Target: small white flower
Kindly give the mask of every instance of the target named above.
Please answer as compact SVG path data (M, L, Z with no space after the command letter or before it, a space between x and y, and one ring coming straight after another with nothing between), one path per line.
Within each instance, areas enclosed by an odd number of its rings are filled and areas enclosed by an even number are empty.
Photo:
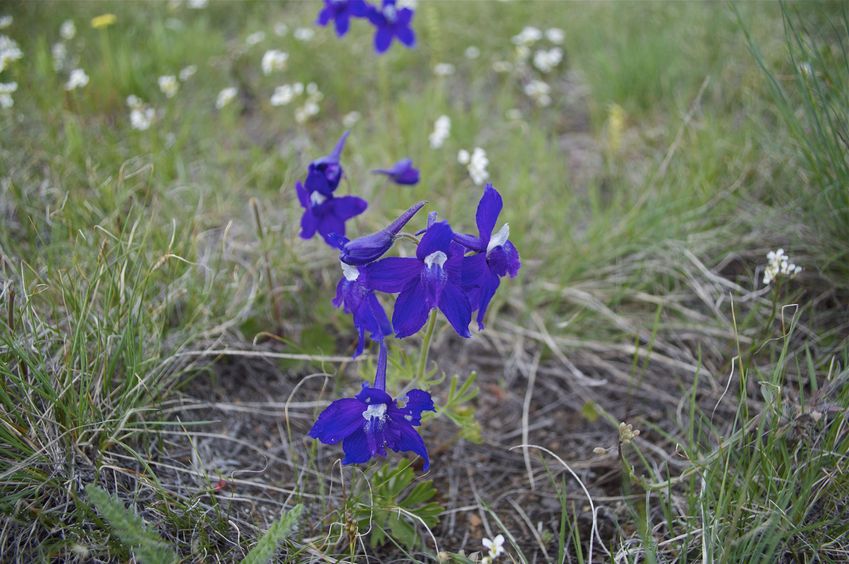
M13 17L10 15L7 15L0 17L0 29L5 29L11 26L13 22Z
M257 31L247 36L245 40L246 45L250 46L254 46L264 41L265 39L265 33L261 31Z
M261 61L261 66L263 74L267 76L276 71L280 71L285 69L288 61L288 53L275 49L265 51Z
M550 86L545 82L538 80L532 80L524 86L524 92L540 106L544 107L550 105L551 101L550 92Z
M558 28L548 28L545 33L546 38L552 43L557 44L562 44L565 38L565 33L562 29Z
M418 0L397 0L396 4L396 8L399 10L406 8L413 10L417 9Z
M69 78L65 85L65 90L70 91L84 87L89 83L89 77L83 69L79 68L71 70Z
M320 91L316 83L312 82L306 85L306 93L311 97L316 98L319 100L323 98L323 94Z
M271 106L279 106L288 105L295 97L295 93L293 88L291 85L285 84L276 88L270 99Z
M302 95L304 91L304 87L303 83L299 82L297 82L293 84L293 89L296 95Z
M158 77L158 84L161 91L167 98L171 98L175 96L179 89L179 83L176 77L172 75L166 75Z
M487 169L489 161L484 150L477 146L472 153L471 160L468 167L470 175L476 184L481 185L489 178L489 175Z
M492 540L485 538L482 541L482 545L489 551L488 556L491 560L494 560L506 552L503 546L505 541L503 535L499 534Z
M53 45L51 50L53 59L53 66L55 71L61 71L65 67L67 56L67 51L66 47L64 43L59 42Z
M441 147L450 135L451 121L447 115L441 115L435 122L433 131L429 137L430 146L435 149Z
M311 117L318 114L320 110L319 104L312 100L307 100L304 105L295 109L295 119L297 123L302 124L306 122Z
M279 37L283 37L287 35L289 30L288 25L282 22L277 22L274 27L274 33Z
M770 251L767 255L768 263L764 272L763 283L767 285L780 276L789 278L793 278L803 269L790 261L789 257L785 253L781 248L775 251Z
M470 153L466 150L461 148L458 152L458 161L460 164L467 165L470 161Z
M23 57L23 53L20 49L16 41L4 35L0 35L0 73L6 68L9 63L20 59Z
M353 127L361 118L360 112L356 111L352 111L344 115L342 121L343 125L347 128Z
M14 104L14 100L11 95L17 90L18 86L16 82L11 82L9 83L0 83L0 108L5 109L11 108Z
M562 49L555 47L548 50L539 50L534 54L533 63L537 69L544 73L548 73L556 67L562 60Z
M207 8L209 3L208 0L188 0L188 6L190 9L194 9L198 10Z
M455 68L453 64L447 63L438 63L434 66L433 71L436 76L449 76L454 74Z
M543 36L542 32L538 28L530 26L526 26L521 32L512 38L512 42L517 45L528 45L540 40Z
M180 70L178 74L179 79L184 82L188 80L197 73L197 65L189 65Z
M129 95L126 100L127 106L132 109L138 109L144 106L144 102L141 99L134 95Z
M60 35L64 40L68 41L74 38L76 34L76 27L74 21L69 19L63 22L60 27Z
M130 95L127 99L127 104L130 109L130 120L132 128L138 130L148 130L155 118L155 110L146 104L139 98L134 95Z
M238 93L238 89L235 87L228 87L223 89L219 92L217 96L215 105L217 109L221 109L227 105L234 100Z
M464 52L464 56L468 59L472 60L477 59L480 55L480 49L475 46L468 46Z
M312 28L300 27L294 30L293 36L298 40L304 42L308 42L312 40L316 32Z

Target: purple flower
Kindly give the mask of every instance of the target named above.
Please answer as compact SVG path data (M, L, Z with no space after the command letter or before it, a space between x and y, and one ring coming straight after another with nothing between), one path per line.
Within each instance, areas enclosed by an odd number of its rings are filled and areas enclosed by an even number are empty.
M333 151L328 155L315 160L310 163L308 167L308 172L305 184L310 193L317 192L325 196L331 196L334 190L338 187L344 172L339 160L347 138L350 132L346 130L337 143Z
M390 249L398 233L427 202L421 201L412 206L385 228L377 232L349 241L343 237L335 237L337 246L341 251L340 260L350 265L365 265L378 259Z
M426 445L414 427L421 424L422 411L436 411L429 393L416 389L406 393L404 407L399 407L396 401L385 392L386 362L386 347L382 343L379 356L374 388L363 382L362 392L353 398L346 398L334 401L320 414L308 435L326 444L336 444L341 441L344 453L343 464L364 463L376 456L386 456L387 447L397 452L408 451L422 456L425 472L430 467Z
M453 239L477 254L463 258L462 277L462 284L468 295L473 308L477 310L476 320L480 329L484 327L483 321L487 308L499 285L501 277L508 275L512 278L516 276L521 266L519 254L516 248L509 240L509 224L504 224L500 230L493 235L494 228L503 205L501 196L491 184L486 184L475 215L480 236L456 234Z
M368 5L362 0L324 0L325 6L318 15L316 23L321 26L326 26L332 19L334 22L337 36L342 37L348 32L351 17L366 17L368 13Z
M416 333L425 323L430 309L439 308L460 336L470 337L468 326L471 320L472 307L462 287L463 247L452 241L454 235L448 223L441 220L430 225L418 245L415 258L390 257L373 263L367 267L371 287L376 290L391 293L400 293L395 304L392 321L397 337L402 338Z
M367 202L361 198L353 196L334 197L332 194L326 195L319 191L310 190L299 181L295 185L299 201L305 211L301 219L301 228L300 237L304 239L311 239L317 231L324 239L328 245L336 247L336 236L345 237L345 222L349 219L362 213L367 207Z
M397 162L390 169L376 169L372 171L374 173L383 174L388 176L396 183L400 185L416 185L419 181L419 170L412 166L412 159L406 158Z
M397 9L395 0L383 0L382 8L370 7L368 18L376 28L374 43L377 53L382 53L388 50L394 38L410 48L415 45L415 33L410 26L415 12L407 7Z
M382 342L384 337L392 334L392 328L384 310L374 293L369 287L366 270L341 262L343 275L337 286L336 297L331 301L336 308L342 307L345 313L352 314L354 325L358 332L358 343L354 357L359 356L363 351L365 343L365 332L369 331L372 340Z

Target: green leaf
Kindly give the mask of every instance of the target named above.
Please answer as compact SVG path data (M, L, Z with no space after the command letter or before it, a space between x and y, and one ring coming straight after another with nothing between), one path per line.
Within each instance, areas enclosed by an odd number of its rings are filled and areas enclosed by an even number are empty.
M298 504L288 512L284 513L278 521L271 525L264 535L262 536L254 547L246 556L242 562L245 564L263 564L269 562L274 556L280 543L284 541L288 537L299 520L303 511L303 504Z
M138 560L144 564L158 564L173 563L178 560L178 556L158 534L148 529L141 517L131 510L125 507L121 501L93 483L85 487L87 496L96 509L109 523L113 531L120 541L124 545L133 552Z

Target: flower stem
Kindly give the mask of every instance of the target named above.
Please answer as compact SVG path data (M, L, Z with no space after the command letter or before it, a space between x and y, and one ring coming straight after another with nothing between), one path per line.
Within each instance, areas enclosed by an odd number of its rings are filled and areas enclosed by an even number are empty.
M429 351L435 329L437 317L437 309L435 308L431 310L431 311L423 342L415 377L416 382L420 381L423 377L426 370Z

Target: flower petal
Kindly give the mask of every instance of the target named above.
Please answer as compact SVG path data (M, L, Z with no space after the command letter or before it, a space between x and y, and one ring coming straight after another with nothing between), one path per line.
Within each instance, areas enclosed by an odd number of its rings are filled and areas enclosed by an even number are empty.
M419 455L423 460L423 468L426 472L429 468L429 459L427 449L423 440L417 431L407 422L398 423L393 420L393 424L394 429L399 435L393 444L387 445L397 452L408 451Z
M382 53L388 50L393 38L393 33L391 28L382 26L378 28L374 38L374 46L377 53Z
M362 422L358 430L344 439L343 444L343 450L345 454L342 463L347 464L365 463L372 458L373 454L370 449L369 442Z
M342 196L333 198L327 202L332 206L332 213L341 220L345 221L364 212L368 206L367 200L354 196Z
M309 239L313 237L319 225L319 222L311 210L307 208L301 218L301 228L300 237L304 239Z
M400 42L408 47L414 47L416 39L414 30L409 27L396 27L396 36Z
M418 279L423 266L421 262L415 258L397 257L389 257L373 263L365 267L370 288L379 291L389 293L397 293L401 291L414 279Z
M428 392L418 389L412 389L406 395L406 403L404 407L399 409L407 415L411 418L406 420L416 427L421 424L421 415L422 411L437 411L431 396Z
M299 181L296 181L295 186L296 193L301 206L306 209L311 209L311 204L310 197L308 189Z
M460 336L467 338L472 337L468 327L471 320L471 307L468 300L459 285L449 283L444 286L439 304L439 308L444 314L452 326Z
M426 305L426 292L424 286L416 277L398 296L393 314L392 323L397 338L403 338L412 335L424 326L430 308Z
M447 221L440 221L432 224L426 231L418 245L416 253L419 260L423 260L428 256L435 252L439 251L447 254L453 237L453 232Z
M503 206L503 202L501 196L495 188L491 184L487 184L478 205L476 216L476 220L481 242L485 248L489 241Z
M473 305L477 310L476 320L480 330L484 330L484 324L483 320L489 304L500 284L500 277L488 271L488 274L484 275L481 279L477 294L479 302Z
M344 398L333 402L321 413L308 434L326 444L335 444L347 437L363 426L364 421L363 414L367 406L360 400L353 398Z

